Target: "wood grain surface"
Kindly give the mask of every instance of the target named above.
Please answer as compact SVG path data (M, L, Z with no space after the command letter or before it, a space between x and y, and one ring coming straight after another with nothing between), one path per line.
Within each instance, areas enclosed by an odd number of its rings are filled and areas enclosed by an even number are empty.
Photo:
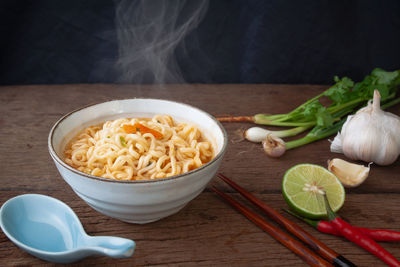
M67 203L77 214L89 235L113 235L133 239L138 244L134 256L127 259L114 259L97 256L84 259L70 266L99 266L103 265L136 266L305 266L304 262L238 213L220 199L208 188L178 213L154 223L139 225L125 223L96 212L77 196L61 177L51 159L47 149L47 138L51 127L61 116L73 110L89 104L114 99L145 97L173 100L193 105L214 115L253 115L257 113L286 113L309 98L321 92L327 86L303 85L203 85L199 84L187 85L149 86L94 84L86 85L0 86L0 204L19 194L34 193L49 195ZM229 135L229 145L220 171L282 213L282 209L287 207L281 194L281 182L284 172L293 165L301 163L313 163L325 166L328 159L344 156L329 152L329 140L324 140L287 152L281 159L268 158L262 150L261 145L240 141L239 131L252 125L245 123L223 123ZM346 203L339 213L354 225L373 228L384 228L400 231L400 159L389 167L372 166L370 176L364 184L354 189L346 189ZM294 218L290 218L323 242L360 266L380 266L384 263L355 245L341 238L320 233ZM0 266L44 266L52 264L33 257L19 249L1 231L0 236ZM239 195L215 177L209 185L214 185L236 198L240 199ZM400 259L400 243L382 243L382 245L396 257ZM400 116L400 105L389 110Z

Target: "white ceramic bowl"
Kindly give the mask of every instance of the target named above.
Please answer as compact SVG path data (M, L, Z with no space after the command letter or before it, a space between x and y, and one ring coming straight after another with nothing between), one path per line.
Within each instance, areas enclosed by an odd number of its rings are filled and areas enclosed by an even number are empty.
M221 124L209 114L197 108L184 104L171 101L152 99L139 99L116 100L93 105L76 110L66 115L56 122L49 134L48 143L49 152L63 178L86 203L99 212L114 218L131 223L146 223L155 221L178 212L190 201L202 192L208 183L214 176L221 163L227 144L227 134ZM65 144L78 132L84 128L108 120L126 117L150 117L155 114L167 114L179 121L189 121L196 124L214 145L216 153L215 158L201 167L184 174L162 179L135 181L124 181L102 178L86 174L71 167L63 161Z

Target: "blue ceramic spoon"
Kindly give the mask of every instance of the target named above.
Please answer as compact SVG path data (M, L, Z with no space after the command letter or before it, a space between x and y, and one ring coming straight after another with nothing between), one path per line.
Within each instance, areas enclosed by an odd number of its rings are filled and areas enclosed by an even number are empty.
M99 236L93 237L86 234L77 216L69 206L62 202L54 198L48 196L36 194L25 194L10 199L3 204L0 211L0 226L7 237L20 248L37 257L44 260L59 263L70 263L92 255L103 255L115 258L124 258L132 256L135 248L135 242L129 239L109 236Z

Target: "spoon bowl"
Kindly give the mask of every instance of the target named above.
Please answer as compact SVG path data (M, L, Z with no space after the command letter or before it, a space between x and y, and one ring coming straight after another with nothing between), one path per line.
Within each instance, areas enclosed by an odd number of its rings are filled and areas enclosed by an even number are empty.
M54 198L48 196L36 194L25 194L10 199L3 204L0 211L0 224L1 228L5 234L15 245L29 253L43 260L59 263L70 263L92 255L103 255L115 258L124 258L132 256L135 248L135 242L129 239L109 236L90 236L85 232L79 219L70 207L64 203Z

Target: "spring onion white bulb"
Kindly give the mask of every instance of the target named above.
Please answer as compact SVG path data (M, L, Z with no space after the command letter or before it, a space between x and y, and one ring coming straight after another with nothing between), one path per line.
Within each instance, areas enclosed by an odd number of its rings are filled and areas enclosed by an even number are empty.
M366 162L373 162L379 165L390 165L397 159L400 153L400 117L388 112L382 111L380 107L380 96L379 91L375 90L373 101L369 101L368 106L362 108L354 115L348 117L342 128L341 132L337 134L331 145L331 152L342 153L351 159L358 160L362 160Z
M251 127L244 132L244 136L247 140L252 142L256 142L260 143L261 142L265 139L267 135L271 133L272 132L263 128L257 127Z
M284 130L279 130L273 131L269 130L259 127L252 127L246 130L243 135L249 141L258 143L262 142L266 138L268 134L271 134L277 137L283 138L284 137L294 136L306 130L312 126L300 126L298 127L292 128Z

